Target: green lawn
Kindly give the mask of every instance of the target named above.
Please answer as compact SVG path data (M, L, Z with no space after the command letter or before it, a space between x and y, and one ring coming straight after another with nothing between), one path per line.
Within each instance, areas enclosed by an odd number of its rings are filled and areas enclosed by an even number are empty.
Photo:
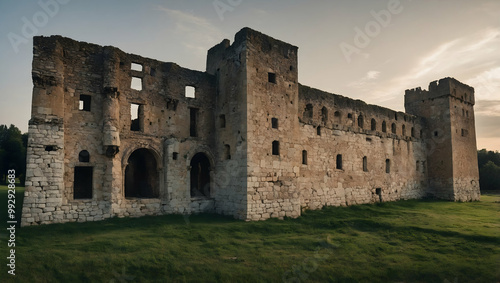
M6 259L8 255L5 228L0 231L2 264L0 282L284 282L499 282L500 275L500 196L482 196L482 202L460 203L437 201L403 201L391 203L345 207L334 207L305 213L299 219L273 220L258 222L244 222L216 215L181 216L177 215L109 220L100 222L60 224L18 228L16 232L16 277L7 274ZM0 187L0 202L6 203L6 187Z

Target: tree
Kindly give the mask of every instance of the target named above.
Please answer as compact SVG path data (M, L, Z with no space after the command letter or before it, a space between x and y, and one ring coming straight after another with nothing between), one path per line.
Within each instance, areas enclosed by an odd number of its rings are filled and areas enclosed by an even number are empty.
M486 149L482 149L478 151L478 161L480 180L480 188L482 191L489 190L500 190L500 152L488 151Z
M7 175L7 170L14 169L16 172L16 176L20 179L22 184L24 184L24 180L26 168L26 147L23 141L23 136L20 131L16 126L12 125L8 128L4 125L0 125L0 175L1 179L5 184Z

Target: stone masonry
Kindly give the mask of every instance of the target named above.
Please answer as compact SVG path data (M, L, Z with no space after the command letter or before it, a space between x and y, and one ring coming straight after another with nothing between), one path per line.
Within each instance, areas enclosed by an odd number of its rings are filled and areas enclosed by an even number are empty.
M455 201L479 201L479 192L474 119L474 89L450 77L431 83L428 90L417 89L407 90L405 96L406 114L301 85L298 81L298 48L245 27L236 34L233 45L226 39L208 51L206 72L201 72L123 52L115 47L90 44L58 36L34 37L32 117L29 126L26 186L21 225L92 221L115 217L209 212L230 215L242 220L262 220L270 218L298 217L304 209L431 197Z

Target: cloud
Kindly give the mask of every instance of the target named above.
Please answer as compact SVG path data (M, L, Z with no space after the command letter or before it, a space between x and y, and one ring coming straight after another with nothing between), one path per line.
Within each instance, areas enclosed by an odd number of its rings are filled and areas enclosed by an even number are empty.
M421 57L416 60L415 67L390 80L378 82L381 85L385 85L388 87L382 88L377 87L373 88L363 80L352 83L348 86L363 87L366 92L370 94L371 99L381 102L394 101L394 97L402 97L404 90L418 85L407 85L410 83L427 83L434 80L449 76L456 76L458 72L463 76L458 79L476 88L476 101L486 99L492 100L497 99L500 92L500 68L491 66L498 66L500 62L500 29L488 28L479 32L444 42L440 43ZM419 85L425 88L427 85Z
M379 77L380 73L379 71L369 71L366 76L367 79L371 80L373 79L377 79Z
M206 46L213 44L223 38L223 33L218 29L209 21L202 17L197 16L191 13L167 8L163 6L158 6L158 10L166 13L169 18L175 23L175 32L181 35L185 39L181 42L186 48L191 49L199 55L205 56L206 50Z
M474 87L475 89L475 94L476 100L494 100L500 98L500 67L496 67L485 71L477 75L477 76L466 81L466 83Z
M476 115L480 115L494 117L500 117L500 100L478 100L477 102L476 100L475 111ZM500 131L500 120L495 121L499 124L496 125Z
M358 88L366 88L368 84L369 85L374 85L375 83L370 81L376 80L379 77L380 73L381 72L377 71L371 70L373 71L368 71L365 76L358 80L352 82L348 84L348 86Z

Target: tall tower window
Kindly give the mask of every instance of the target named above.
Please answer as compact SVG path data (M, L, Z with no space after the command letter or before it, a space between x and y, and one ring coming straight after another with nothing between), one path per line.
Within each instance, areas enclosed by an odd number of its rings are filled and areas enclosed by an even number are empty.
M302 152L302 164L306 165L308 164L307 161L308 157L307 159L307 152L308 151L304 150Z
M391 169L391 164L390 159L386 159L385 164L386 162L386 173L390 173Z
M197 125L197 118L199 110L200 109L194 108L190 108L190 136L192 137L196 137L198 136Z
M363 170L364 172L368 172L367 159L367 158L365 155L362 160Z
M280 146L279 141L273 141L272 144L272 155L279 155L280 153Z
M371 130L374 131L376 130L376 120L375 119L371 119Z
M336 157L336 169L340 169L341 170L343 168L342 155L340 154L339 153Z

